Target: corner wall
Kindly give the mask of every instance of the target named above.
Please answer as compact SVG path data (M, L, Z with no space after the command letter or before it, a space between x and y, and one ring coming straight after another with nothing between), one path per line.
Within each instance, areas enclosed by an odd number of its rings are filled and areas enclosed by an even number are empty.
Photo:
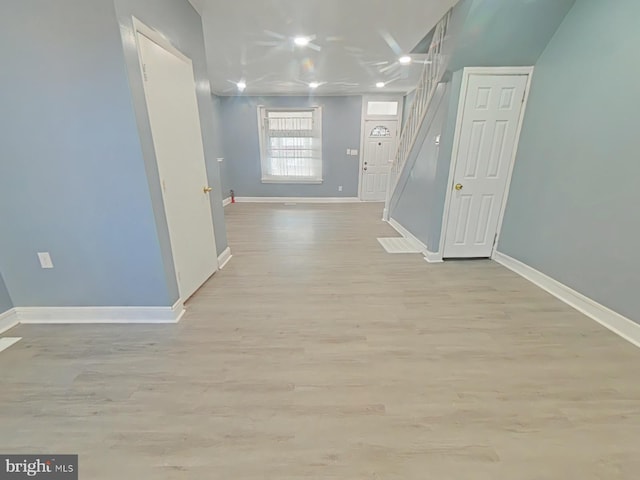
M442 232L442 222L452 156L457 113L464 67L481 66L531 66L538 59L575 0L536 0L528 2L514 2L510 0L463 0L454 7L448 34L443 48L444 56L448 61L445 79L449 79L449 100L446 114L441 112L442 104L430 105L428 115L438 117L439 127L428 134L422 129L410 158L405 167L390 206L390 215L406 229L423 242L431 252L438 253ZM442 134L439 149L432 148L436 130Z
M3 59L0 128L0 268L8 291L15 307L128 306L170 306L176 298L168 289L131 100L122 50L122 43L112 0L29 0L7 0L2 5L7 14L0 17L0 55ZM41 269L37 252L50 251L55 269Z
M221 112L222 108L222 102L221 97L212 94L213 116L213 128L215 133L214 136L216 139L218 157L223 158L223 161L219 163L220 177L221 187L222 189L221 196L223 200L230 196L231 185L230 176L230 163L226 156L226 151L224 148L223 130L222 129L223 121Z
M640 91L637 86L640 73L637 50L640 40L637 20L640 16L640 4L635 0L619 0L613 3L594 0L578 0L536 65L498 249L640 324L640 258L637 247L640 236L640 191L637 186L640 173L638 126L640 122Z

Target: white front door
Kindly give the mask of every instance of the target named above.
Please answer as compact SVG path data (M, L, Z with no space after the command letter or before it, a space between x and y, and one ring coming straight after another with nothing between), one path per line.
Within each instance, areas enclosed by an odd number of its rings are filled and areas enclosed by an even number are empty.
M391 163L396 153L397 137L397 121L384 120L384 121L373 120L365 122L365 139L362 166L362 184L361 199L365 201L385 201Z
M185 302L217 269L217 259L200 122L197 103L193 68L190 60L169 51L140 32L138 38L139 52L143 70L145 95L161 183L164 204L178 286L181 299Z
M513 159L517 139L518 129L528 75L488 75L472 74L469 79L463 111L462 123L459 135L458 153L455 161L451 196L443 254L445 258L490 257L492 253Z

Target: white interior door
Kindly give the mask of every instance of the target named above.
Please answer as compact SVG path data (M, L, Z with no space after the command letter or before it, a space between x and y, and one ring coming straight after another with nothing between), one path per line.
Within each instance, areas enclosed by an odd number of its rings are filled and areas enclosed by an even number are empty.
M393 157L396 153L397 137L397 121L382 120L365 121L365 140L362 165L362 184L361 199L365 201L385 201L388 184L388 178Z
M524 75L479 75L471 74L469 79L463 111L462 123L459 135L458 153L455 162L451 196L444 248L444 257L491 257L512 164L514 150L517 140L518 128L528 76Z
M138 38L139 52L143 70L145 95L161 182L163 197L180 297L184 302L217 270L217 259L205 161L192 65L190 59L169 51L140 32Z

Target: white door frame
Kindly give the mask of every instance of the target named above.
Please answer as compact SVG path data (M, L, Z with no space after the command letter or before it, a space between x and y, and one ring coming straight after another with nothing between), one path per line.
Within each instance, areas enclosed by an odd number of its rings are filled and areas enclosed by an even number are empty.
M464 68L457 113L452 154L445 199L438 253L439 259L443 259L444 248L453 188L454 175L457 163L463 119L464 107L466 103L469 82L471 75L528 75L520 116L518 121L514 146L507 175L504 197L499 214L496 236L492 251L491 258L494 256L500 235L511 183L512 175L525 113L529 95L534 67L529 65L528 67L470 67Z
M396 150L400 136L402 124L404 101L404 96L401 94L373 94L362 96L361 131L358 166L359 170L358 191L358 198L362 201L364 149L366 142L366 134L365 127L366 121L375 120L397 121L396 138ZM367 107L369 101L398 101L398 110L396 116L382 115L367 115Z
M136 17L132 15L133 30L136 48L136 52L140 69L140 73L144 76L144 69L140 52L139 35L145 36L175 56L193 66L191 58L186 55L174 46L164 35L145 24ZM172 259L176 276L176 282L178 282L177 274L178 270L175 261L173 247L171 247ZM217 257L214 274L221 268L221 256L218 256L216 251L216 257ZM211 216L211 222L213 230L214 247L215 249L215 225L213 221L213 216ZM186 298L179 298L177 302L181 303L187 300ZM163 211L166 217L166 212L164 206L164 192L163 195ZM208 171L205 158L205 172L208 176ZM162 186L159 185L160 191L163 191ZM148 107L145 110L148 116ZM213 215L213 207L211 206L211 211ZM197 91L196 93L196 105L197 103ZM149 122L149 128L151 132L151 126ZM202 140L204 149L204 137ZM199 114L199 105L198 107L198 116ZM157 165L157 159L154 160ZM195 78L195 70L194 72L194 80ZM222 260L226 263L227 260Z
M159 32L149 27L143 23L137 18L134 15L132 18L136 40L136 48L138 45L138 34L142 34L156 43L166 50L192 65L192 60L187 56L175 47ZM140 67L142 72L142 65L140 61Z

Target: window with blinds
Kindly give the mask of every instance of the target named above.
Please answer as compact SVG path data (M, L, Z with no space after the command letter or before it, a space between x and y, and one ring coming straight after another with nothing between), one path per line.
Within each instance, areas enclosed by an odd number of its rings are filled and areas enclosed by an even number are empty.
M321 111L320 107L304 109L271 109L259 106L262 177L262 183L322 183L322 156Z

